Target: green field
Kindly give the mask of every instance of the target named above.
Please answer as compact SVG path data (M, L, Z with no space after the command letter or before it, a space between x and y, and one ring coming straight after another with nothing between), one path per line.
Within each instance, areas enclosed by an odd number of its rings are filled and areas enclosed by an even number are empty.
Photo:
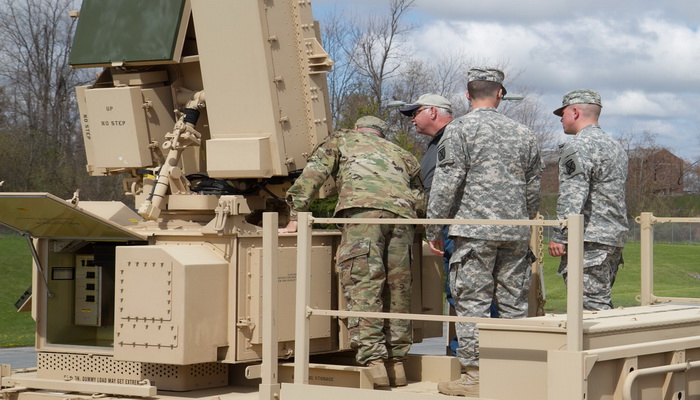
M700 297L700 246L688 245L656 244L654 248L654 294L658 296L671 297ZM623 307L639 305L635 298L640 294L640 243L628 243L623 252L623 256L625 263L618 272L617 279L613 288L613 303L615 307ZM566 312L566 295L565 286L562 278L556 275L558 261L545 254L545 284L547 299L545 312Z
M0 236L0 274L2 281L0 292L0 347L33 346L35 325L28 312L18 314L14 306L15 302L29 286L31 282L31 256L25 239L18 235ZM659 244L655 245L655 294L659 296L680 297L700 297L700 258L700 246L684 245ZM640 280L640 248L638 243L629 243L624 251L625 266L620 270L613 291L613 302L616 307L638 305L635 297L639 294ZM547 298L545 312L566 312L566 293L562 278L556 275L558 261L545 254L545 286Z
M15 302L31 284L31 254L26 240L23 236L9 235L0 237L0 287L0 347L34 346L34 338L35 324L29 312L18 313L14 306Z

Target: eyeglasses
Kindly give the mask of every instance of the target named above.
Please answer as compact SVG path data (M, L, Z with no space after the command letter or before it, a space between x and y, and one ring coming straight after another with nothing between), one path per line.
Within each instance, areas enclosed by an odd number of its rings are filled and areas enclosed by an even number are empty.
M416 111L412 113L412 118L415 119L419 113L423 111L431 109L429 108L431 107L428 107L424 108L420 108L416 110Z

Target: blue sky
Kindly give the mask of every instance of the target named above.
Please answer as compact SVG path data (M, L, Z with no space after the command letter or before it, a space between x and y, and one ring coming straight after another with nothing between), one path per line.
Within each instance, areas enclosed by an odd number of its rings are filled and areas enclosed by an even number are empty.
M700 7L698 0L590 0L584 3L565 0L498 0L477 2L465 0L417 0L409 18L416 26L409 39L414 56L428 59L456 50L463 52L468 58L496 64L507 63L520 74L514 84L528 86L541 93L543 105L553 110L560 106L563 94L574 89L587 88L600 91L603 101L602 128L613 135L652 133L656 138L657 143L670 149L683 158L693 161L700 157ZM312 0L315 18L323 21L323 14L334 7L349 16L359 16L386 11L390 0ZM555 124L559 127L557 117L552 115Z

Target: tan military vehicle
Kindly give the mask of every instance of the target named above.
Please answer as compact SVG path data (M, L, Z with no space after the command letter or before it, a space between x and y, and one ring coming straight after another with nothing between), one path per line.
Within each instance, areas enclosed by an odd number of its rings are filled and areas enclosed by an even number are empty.
M37 369L14 372L8 364L0 367L2 399L28 400L154 397L163 398L260 399L439 398L435 382L459 378L457 359L441 355L412 355L406 364L409 386L376 391L366 368L353 365L344 319L355 314L345 310L334 269L334 254L340 236L335 230L312 230L310 224L343 222L300 215L300 233L277 235L278 211L284 208L281 198L316 145L331 129L325 76L333 64L323 49L309 0L83 0L70 62L74 68L100 68L94 84L77 88L89 173L94 176L124 175L124 191L134 198L134 208L121 203L59 199L47 193L0 193L1 222L27 236L34 258L32 289L20 307L36 320ZM645 270L640 307L588 314L581 311L582 217L573 215L568 221L504 221L533 226L536 247L539 227L567 223L570 233L569 313L516 320L460 319L478 321L481 338L481 398L490 399L700 399L700 308L693 299L668 299L653 297L651 236L656 218L647 214L640 219L645 231ZM443 321L457 321L458 317L443 316L441 261L415 245L413 313L401 315L414 321L414 341L443 336ZM496 221L433 221L437 223L504 223Z

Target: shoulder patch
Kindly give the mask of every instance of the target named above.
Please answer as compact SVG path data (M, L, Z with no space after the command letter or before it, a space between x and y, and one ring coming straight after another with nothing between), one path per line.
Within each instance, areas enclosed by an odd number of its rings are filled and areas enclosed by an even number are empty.
M578 174L584 172L580 162L577 150L570 146L565 146L562 150L560 165L563 170L563 174L568 177L572 177Z
M450 164L454 162L450 144L449 143L449 139L443 136L439 142L437 148L437 165L443 165Z

